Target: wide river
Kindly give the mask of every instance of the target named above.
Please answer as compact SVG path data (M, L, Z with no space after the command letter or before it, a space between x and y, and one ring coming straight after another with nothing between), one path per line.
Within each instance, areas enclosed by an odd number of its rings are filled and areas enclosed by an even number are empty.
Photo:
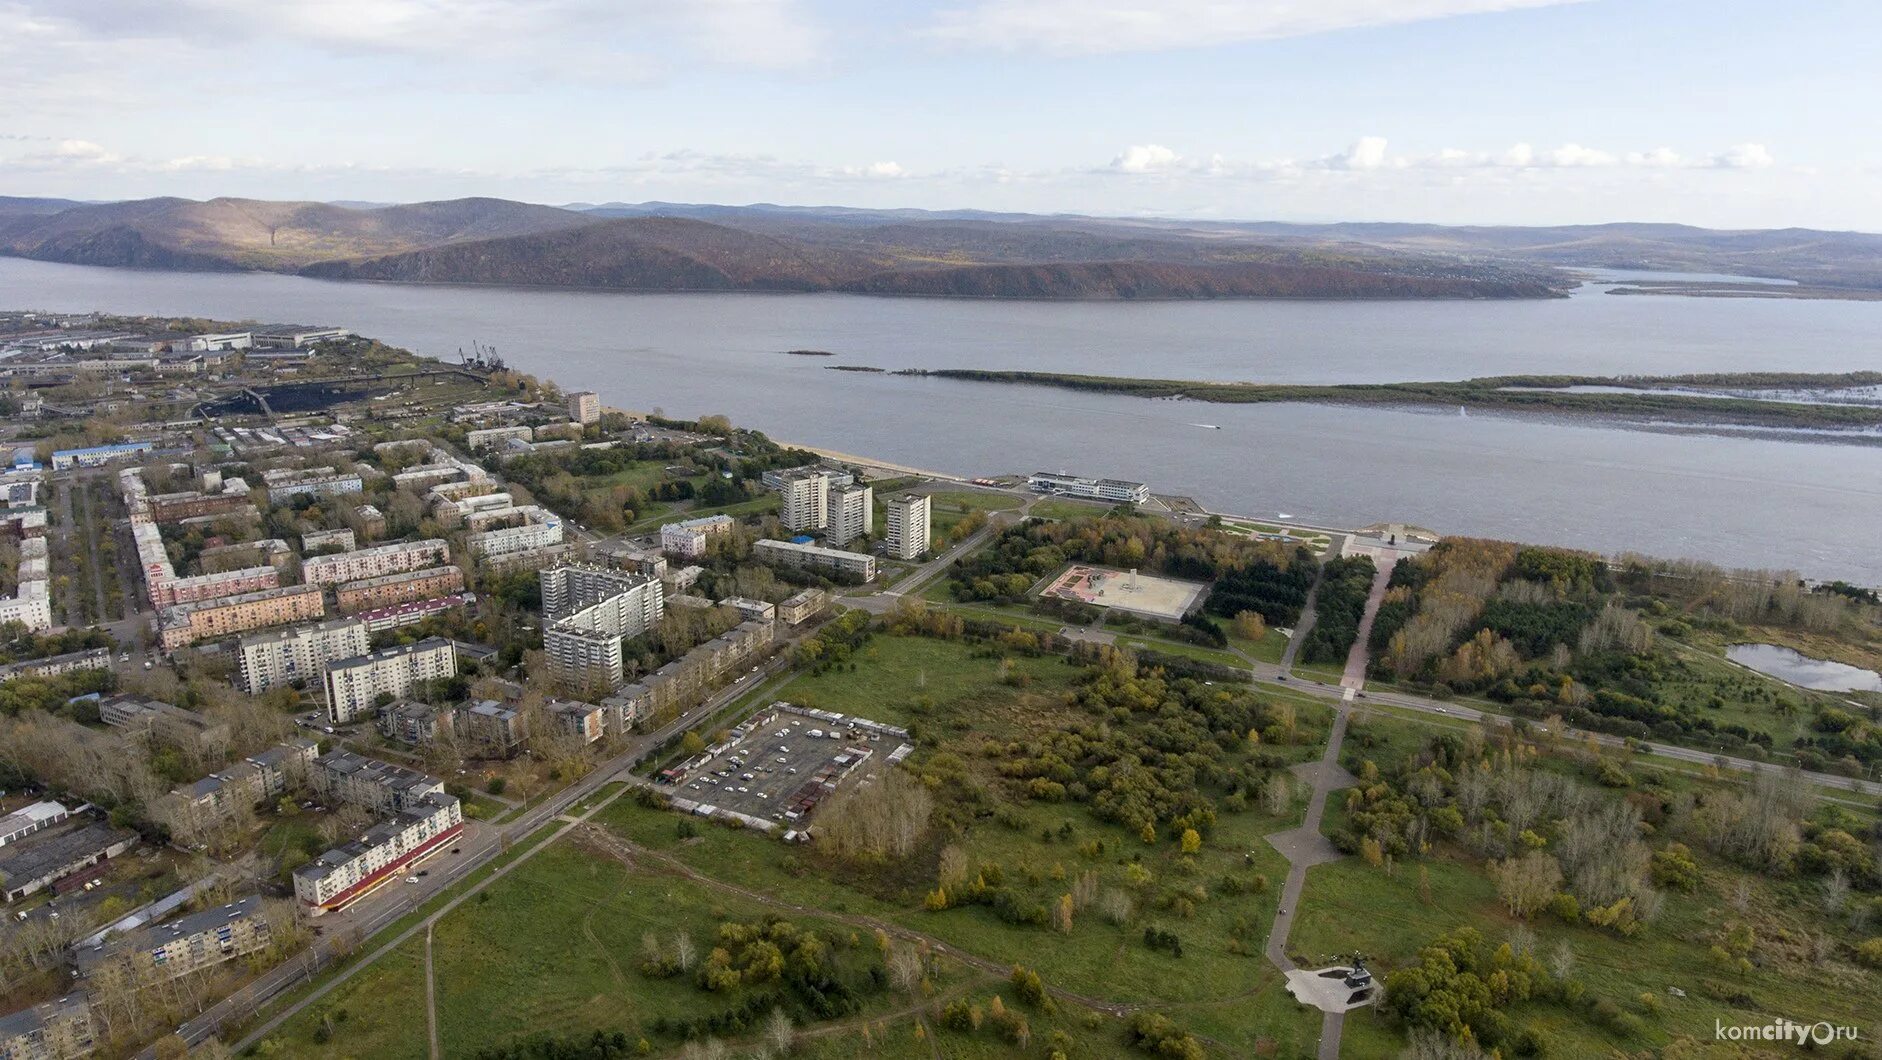
M1115 303L979 302L822 295L648 294L344 283L272 275L125 271L0 259L0 307L163 314L339 325L447 360L476 340L495 347L513 365L573 388L595 388L609 404L682 416L718 412L787 440L967 475L1054 469L1148 481L1157 492L1190 495L1213 509L1340 526L1399 520L1449 532L1700 559L1882 584L1882 447L1636 430L1529 418L1300 405L1214 405L826 370L826 364L1027 369L1202 379L1319 382L1429 380L1530 372L1598 374L1757 370L1882 370L1882 303L1610 296L1591 286L1569 299L1513 302L1303 302ZM831 350L835 358L784 356L792 348Z

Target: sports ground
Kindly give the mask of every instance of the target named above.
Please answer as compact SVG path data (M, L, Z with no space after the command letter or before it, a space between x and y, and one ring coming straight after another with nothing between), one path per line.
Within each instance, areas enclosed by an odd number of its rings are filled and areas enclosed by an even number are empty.
M1042 596L1061 598L1170 621L1177 621L1194 606L1207 587L1203 584L1098 566L1075 564L1067 567L1042 590Z

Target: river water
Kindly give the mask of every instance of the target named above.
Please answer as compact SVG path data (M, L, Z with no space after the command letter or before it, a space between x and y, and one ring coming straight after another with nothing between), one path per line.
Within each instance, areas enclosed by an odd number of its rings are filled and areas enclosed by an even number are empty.
M573 388L595 388L608 404L684 417L716 412L784 439L960 474L1064 470L1148 481L1156 492L1190 495L1213 509L1339 526L1401 520L1445 532L1705 559L1726 565L1789 568L1819 577L1882 584L1882 446L1637 430L1536 418L1300 405L1230 406L828 370L828 364L1045 370L1195 379L1318 382L1405 381L1522 373L1618 374L1758 370L1882 370L1882 302L1610 296L1591 285L1569 299L1510 302L1287 302L1129 303L984 302L829 295L653 294L345 283L273 275L118 271L0 258L0 308L96 310L340 325L447 360L476 340L495 347L513 365ZM832 351L833 358L784 356L797 347Z

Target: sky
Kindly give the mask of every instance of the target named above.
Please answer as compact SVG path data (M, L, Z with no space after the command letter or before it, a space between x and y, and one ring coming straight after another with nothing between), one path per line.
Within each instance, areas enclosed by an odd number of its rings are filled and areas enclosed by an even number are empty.
M1882 96L1882 6L1865 0L938 0L165 0L0 0L0 193L98 200L164 195L388 202L486 195L550 203L622 201L749 202L1297 221L1372 220L1517 224L1671 221L1722 227L1812 227L1882 231L1882 144L1874 108Z

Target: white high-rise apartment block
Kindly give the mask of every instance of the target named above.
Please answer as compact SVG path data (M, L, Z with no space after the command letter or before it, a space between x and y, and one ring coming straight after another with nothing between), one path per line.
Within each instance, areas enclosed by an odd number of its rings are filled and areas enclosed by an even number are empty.
M591 391L578 391L568 394L568 411L571 420L584 426L598 421L600 414L598 395Z
M456 647L449 640L433 637L416 643L330 663L326 668L325 681L329 717L333 724L343 724L373 712L377 698L382 694L402 699L420 682L457 675Z
M781 497L780 521L785 528L795 533L811 533L822 530L827 525L830 479L816 469L802 468L786 472L780 476L778 489Z
M915 560L929 549L931 540L931 498L926 495L905 494L889 499L886 504L886 542L888 555L892 558L908 561Z
M873 532L873 489L867 486L851 485L832 488L828 494L827 540L832 546L844 546Z
M657 625L664 613L664 585L653 575L601 567L565 564L539 572L543 602L545 653L554 676L567 685L584 689L599 686L612 690L624 681L621 638L636 636Z
M298 626L284 630L243 637L238 646L238 686L251 695L257 695L300 679L310 680L323 673L328 662L364 655L369 649L367 624L355 617Z

